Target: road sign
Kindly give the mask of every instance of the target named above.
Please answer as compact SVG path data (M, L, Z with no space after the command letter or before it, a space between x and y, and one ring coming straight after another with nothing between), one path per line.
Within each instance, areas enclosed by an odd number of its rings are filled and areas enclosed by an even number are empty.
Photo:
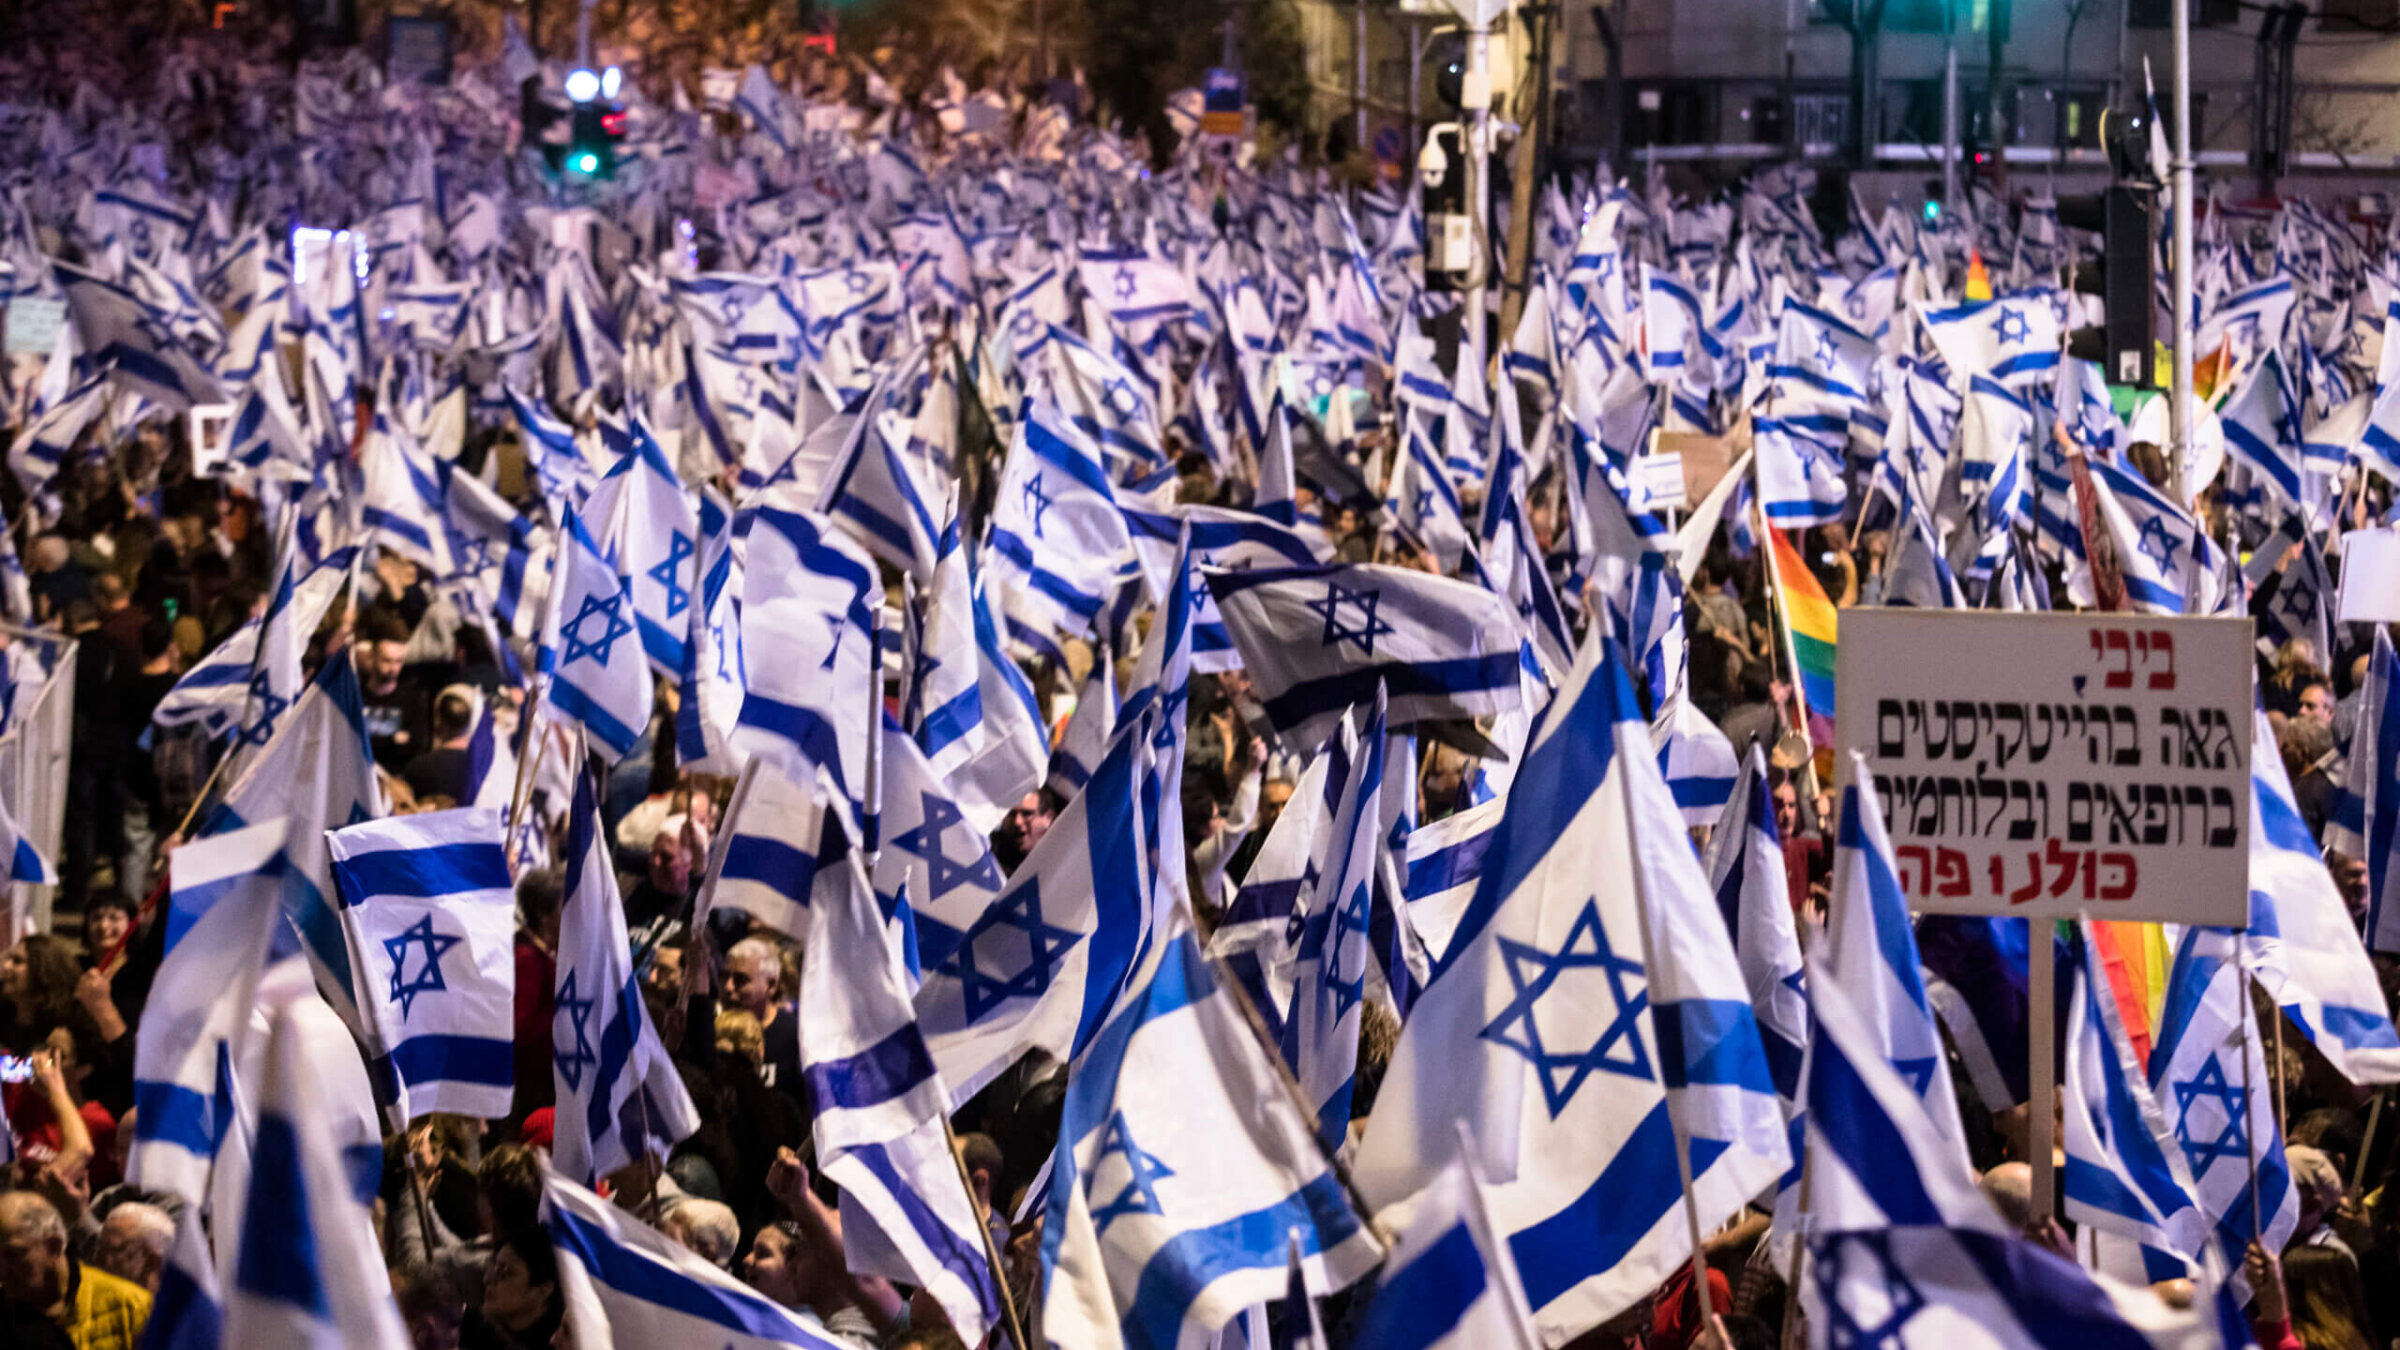
M1853 749L1863 754L1882 804L1903 891L1920 911L2050 918L2075 916L2247 927L2253 631L2248 619L2158 618L2102 614L2033 615L1855 608L1842 612L1838 651L1836 736L1845 781Z

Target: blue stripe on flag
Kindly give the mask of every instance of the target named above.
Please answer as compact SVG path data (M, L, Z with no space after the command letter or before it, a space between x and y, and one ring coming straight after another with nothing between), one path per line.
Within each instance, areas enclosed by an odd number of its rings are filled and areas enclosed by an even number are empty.
M409 1037L394 1048L388 1060L403 1082L413 1085L444 1081L504 1087L513 1085L513 1042L476 1036L429 1034Z
M472 842L425 848L392 848L361 853L335 863L345 902L380 896L428 899L481 890L511 891L513 887L503 847L497 842Z
M824 1061L808 1066L805 1074L816 1111L869 1108L902 1096L932 1076L934 1069L922 1035L912 1020L876 1044L845 1058Z

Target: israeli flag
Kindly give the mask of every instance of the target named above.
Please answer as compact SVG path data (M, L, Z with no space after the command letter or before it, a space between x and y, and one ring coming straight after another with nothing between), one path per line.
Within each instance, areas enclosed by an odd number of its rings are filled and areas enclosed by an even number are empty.
M2400 1080L2400 1034L2395 1033L2376 972L2347 907L2298 808L2271 731L2262 715L2255 717L2251 759L2253 824L2250 836L2250 925L2243 938L2244 960L2277 1005L2339 1073L2360 1086Z
M261 821L288 817L291 881L286 896L287 911L324 998L362 1040L371 1034L359 974L343 926L326 836L330 830L381 818L389 812L376 773L364 719L363 698L347 648L328 659L272 740L255 755L227 792L202 833L209 836Z
M161 1270L142 1344L146 1350L219 1350L223 1343L224 1305L216 1263L197 1201L188 1201L175 1217L175 1236Z
M327 839L344 907L343 920L359 962L380 1059L373 1065L396 1120L408 1121L436 1111L482 1118L507 1116L513 1093L515 904L499 809L468 807L363 824L332 832Z
M2193 1197L2192 1180L2182 1152L2135 1053L2096 936L2086 928L2066 1033L2062 1145L2066 1156L2061 1185L2066 1218L2188 1260L2199 1258L2207 1246L2208 1226Z
M1120 565L1131 558L1131 544L1114 489L1095 447L1050 404L1028 401L996 491L986 544L986 560L1011 594L1009 612L1037 616L1040 624L1076 635L1090 634Z
M1350 767L1332 815L1328 850L1323 856L1293 954L1294 987L1280 1047L1318 1119L1320 1145L1331 1155L1347 1142L1369 962L1370 892L1377 879L1382 842L1378 803L1383 790L1385 747L1384 702L1379 693L1362 733L1345 720L1340 730Z
M1773 398L1777 407L1799 410L1825 409L1849 415L1868 411L1880 349L1874 338L1827 312L1795 300L1785 304L1780 321L1775 357L1766 374L1774 383Z
M1934 526L1923 505L1913 498L1907 498L1885 562L1884 603L1888 606L1952 609L1966 608L1964 595L1952 569L1943 553Z
M1704 389L1716 382L1718 365L1728 358L1728 350L1705 318L1702 301L1693 291L1661 270L1646 275L1643 294L1644 352L1647 377L1654 384L1681 378L1688 385Z
M744 773L725 812L718 865L704 878L695 901L693 927L697 931L715 908L736 909L767 928L798 940L806 931L808 898L814 882L816 821L820 810L811 793L768 763L758 762Z
M1922 972L1917 943L1871 772L1863 757L1854 752L1852 779L1843 790L1825 944L1810 986L1820 990L1825 980L1841 981L1867 1020L1866 1028L1885 1063L1917 1093L1935 1130L1964 1156L1964 1140L1944 1047Z
M170 330L164 313L128 288L70 264L52 260L53 276L64 294L81 348L97 368L107 370L117 387L175 412L226 401L219 383Z
M1004 884L1002 871L991 850L988 834L972 822L909 736L887 717L879 732L883 739L880 779L881 805L875 834L882 842L871 869L874 888L888 915L902 908L959 930L972 925L997 900ZM908 953L914 976L917 953Z
M435 463L385 412L378 411L358 455L360 491L360 518L371 539L382 549L423 564L438 576L446 570L438 551L443 536L444 497Z
M730 748L745 693L746 678L740 628L743 576L734 546L735 516L730 504L711 486L698 491L699 552L697 557L699 586L697 599L690 611L691 626L676 715L677 762L689 772L734 772L744 760Z
M1412 412L1405 417L1401 434L1402 451L1393 468L1386 491L1385 508L1401 535L1429 553L1443 575L1455 572L1466 553L1474 547L1474 537L1464 519L1463 508L1449 476Z
M1804 1067L1810 1038L1807 985L1763 750L1753 745L1739 785L1711 837L1703 864L1734 945L1768 1067L1786 1122L1793 1167L1778 1182L1774 1231L1785 1244L1799 1232L1798 1184L1805 1133Z
M10 444L8 463L27 492L38 492L48 485L75 444L110 405L116 389L107 375L101 373L63 391L57 399L37 408ZM62 347L72 345L62 334Z
M175 1195L195 1213L208 1199L211 1168L235 1116L233 1066L242 1059L260 978L284 908L287 822L279 818L189 842L170 856L170 892L163 915L165 950L138 1028L134 1066L134 1137L127 1164L127 1179L149 1190Z
M2281 349L2290 317L2299 297L2293 278L2287 275L2260 282L2224 295L2200 324L2195 350L2203 356L2214 354L2231 342L2235 359L2245 363L2261 354Z
M1759 499L1771 527L1793 529L1839 521L1849 496L1840 441L1823 439L1810 429L1785 418L1764 417L1754 420L1754 447Z
M1309 1288L1337 1291L1372 1270L1383 1254L1255 1037L1186 930L1161 939L1144 973L1071 1076L1049 1182L1043 1244L1043 1332L1059 1350L1197 1350L1244 1309L1285 1292L1288 1244L1296 1239Z
M1177 507L1172 514L1125 509L1129 533L1151 596L1162 601L1177 582L1176 558L1188 545L1187 572L1182 579L1191 606L1192 670L1212 673L1241 668L1240 653L1231 640L1201 568L1245 569L1316 565L1321 560L1302 534L1254 514L1224 508L1194 505Z
M2400 786L2400 658L2387 631L2377 630L2368 669L2359 691L2358 715L2348 755L2344 784L2337 795L2325 833L2325 844L2367 864L2368 904L2365 932L2371 951L2400 951L2400 907L2387 904L2400 895Z
M866 788L866 757L875 691L870 687L882 589L876 563L820 515L760 507L749 534L740 620L743 662L748 684L731 742L735 752L766 759L797 784L810 782L821 765L841 790L854 798Z
M511 386L503 386L507 401L520 429L522 446L555 519L569 508L581 510L598 481L598 475L577 444L575 429L555 417L546 407Z
M1678 679L1650 732L1664 780L1687 825L1704 829L1716 825L1734 791L1739 768L1730 740L1688 699Z
M578 772L565 848L566 870L557 963L552 1035L556 1097L555 1164L563 1175L597 1179L649 1155L659 1156L699 1128L699 1118L676 1069L650 1023L631 958L624 913L607 849L599 834L596 789L589 771Z
M1410 921L1433 963L1441 961L1483 875L1506 801L1495 798L1414 828L1407 836L1404 889ZM1285 809L1287 816L1302 800L1298 789ZM1254 878L1264 867L1264 849L1253 869Z
M2183 930L2169 978L2165 1003L2149 1062L2150 1088L2171 1119L2193 1181L2192 1194L2215 1233L2228 1263L2238 1263L2254 1237L2272 1251L2281 1251L2297 1226L2298 1200L2274 1115L2274 1095L2263 1054L2263 1034L2255 1024L2246 974L2239 958L2240 935L2221 929L2194 927ZM2253 1212L2264 1218L2264 1232L2254 1228Z
M323 1075L321 1047L348 1034L322 1004L302 990L271 1011L247 1190L238 1235L220 1235L232 1249L223 1326L225 1345L294 1347L303 1350L408 1350L412 1344L390 1292L389 1275L369 1209L361 1200L362 1170L338 1128L349 1113L339 1076ZM364 1191L370 1195L381 1161L375 1158Z
M918 1027L897 953L869 882L865 861L850 840L839 808L822 813L799 992L800 1057L814 1112L812 1123L819 1166L843 1190L844 1234L852 1269L917 1285L933 1294L962 1338L978 1340L1000 1319L999 1293L986 1258L980 1219L950 1149L945 1123L953 1104Z
M0 803L0 855L6 858L6 881L25 885L54 886L59 884L58 875L51 861L26 837L7 810L4 803Z
M2199 528L2191 516L2132 469L2096 457L2086 459L2098 520L2112 538L2128 600L2143 614L2172 615L2183 613L2203 563Z
M915 1000L919 1021L942 1078L959 1100L968 1099L1030 1048L1039 1047L1060 1060L1070 1060L1087 1048L1131 971L1147 926L1147 838L1137 785L1150 766L1151 718L1126 724L1082 794L1070 803L989 906L963 926L920 911L915 917L923 981Z
M1363 1347L1416 1347L1420 1350L1536 1350L1541 1344L1512 1253L1486 1187L1470 1172L1463 1157L1438 1174L1392 1247L1373 1293L1356 1321L1351 1343Z
M588 732L612 764L632 749L651 720L654 690L649 666L635 629L631 584L618 555L605 551L588 531L585 518L570 507L565 516L558 543L559 552L537 665L547 684L544 708Z
M589 1347L707 1345L749 1350L793 1347L799 1350L855 1350L854 1340L830 1333L812 1313L787 1309L612 1203L548 1170L544 1174L542 1218L557 1254L559 1286L575 1345Z
M2375 396L2366 425L2358 437L2348 448L2348 455L2364 469L2380 474L2387 483L2400 483L2400 379L2386 384ZM2387 337L2387 350L2400 360L2400 342Z
M506 633L529 640L537 636L541 601L547 594L553 557L546 531L536 527L495 491L470 474L457 471L453 462L445 462L443 469L446 511L444 522L451 580L472 587L484 610L497 619Z
M1954 386L1963 389L1975 376L1983 376L2012 390L2045 388L2054 383L2064 341L2059 318L2041 295L2019 295L1943 308L1920 304L1917 308L1921 330L1952 374Z
M1476 897L1403 1027L1352 1169L1359 1189L1385 1222L1408 1227L1412 1202L1462 1149L1457 1123L1466 1122L1482 1173L1499 1179L1492 1196L1545 1341L1561 1343L1628 1308L1691 1256L1692 1224L1707 1232L1777 1181L1790 1166L1785 1124L1739 963L1656 763L1623 665L1589 639L1523 756Z
M2247 468L2264 481L2291 507L2305 509L2312 505L2304 486L2302 442L2298 405L2280 355L2269 351L2243 387L2226 404L2221 415L2225 449L2232 462Z
M272 740L280 718L298 702L306 684L302 660L325 614L353 568L355 549L340 549L313 568L307 568L296 546L296 512L286 516L276 585L260 626L256 661L231 753L237 764L247 760L249 752L266 746Z
M1392 725L1513 711L1522 702L1518 679L1520 635L1515 615L1479 586L1397 567L1341 564L1242 571L1201 569L1270 721L1289 744L1320 744L1350 707L1372 698L1379 683L1387 689Z
M282 684L274 671L265 672L266 684L259 685L261 637L267 626L267 616L249 620L186 672L160 702L152 718L156 725L170 727L199 722L213 739L246 726L262 747L298 695L299 651L288 651L290 684ZM341 548L307 571L295 584L290 575L297 558L289 558L280 566L271 608L283 616L283 634L305 645L340 590L349 582L356 550ZM284 664L286 640L268 644L278 651L277 666Z
M937 562L937 544L943 529L930 508L916 468L903 451L910 441L908 421L889 409L878 410L878 398L870 396L867 414L861 415L823 489L819 509L848 529L854 538L875 556L910 574L919 586L931 584Z
M593 492L582 515L601 526L603 551L616 560L620 576L624 577L639 644L654 672L674 679L682 670L697 585L698 518L695 503L658 445L637 419L632 426L629 452L619 459Z
M1063 798L1071 798L1084 787L1114 736L1118 703L1113 659L1106 646L1094 647L1092 665L1050 762L1046 786Z

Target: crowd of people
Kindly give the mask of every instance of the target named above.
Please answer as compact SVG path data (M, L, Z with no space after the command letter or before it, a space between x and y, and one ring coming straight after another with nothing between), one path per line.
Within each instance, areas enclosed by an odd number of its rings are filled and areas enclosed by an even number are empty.
M171 942L163 904L173 851L208 828L228 726L160 711L210 655L257 633L288 567L289 518L324 504L207 461L183 417L87 418L71 425L45 473L31 471L69 393L37 363L18 367L4 416L16 474L0 486L23 576L10 579L6 704L73 657L71 747L50 930L17 935L0 958L0 1079L9 1171L0 1199L0 1343L105 1350L142 1345L187 1202L126 1177L143 1100L134 1071L150 987ZM812 1165L818 1101L801 1057L801 952L790 933L729 905L695 916L737 779L694 768L678 728L693 684L659 676L646 723L607 773L600 812L646 1007L701 1122L687 1139L604 1179L610 1201L846 1346L938 1350L965 1345L933 1297L852 1268L837 1191ZM33 169L88 161L69 133L106 141L108 155L200 197L233 185L299 220L362 222L340 194L374 178L380 210L412 182L465 162L507 208L510 261L552 260L505 181L538 172L539 155L512 143L516 97L471 71L432 113L350 64L320 66L262 96L204 65L194 47L174 50L156 95L30 75L23 98L53 132L7 186L0 251L26 300L56 287L27 277L48 256L98 266L128 247ZM491 1120L429 1114L384 1141L371 1204L395 1299L417 1350L576 1345L541 1196L552 1137L563 859L516 877L514 1108ZM488 761L478 746L533 709L534 635L476 613L427 554L373 547L305 642L304 677L347 653L383 798L395 816L475 805ZM2400 1341L2400 1122L2378 1128L2377 1099L2295 1034L2269 1067L2299 1219L2279 1251L2250 1243L2248 1320L2266 1350L2364 1350ZM1833 891L1835 805L1809 768L1818 748L1773 597L1767 549L1732 517L1692 550L1678 595L1681 676L1643 689L1653 715L1669 688L1707 721L1736 764L1765 755L1786 880L1805 946L1818 942ZM2338 531L2372 525L2392 491L2363 470L2314 530L2284 541L2229 483L2202 491L2192 518L2233 560L2261 559L2230 608L2257 621L2259 695L2307 829L2322 844L2343 808L2375 651L2372 625L2290 622L2287 588L2339 575ZM1380 505L1414 426L1394 359L1351 360L1364 418L1340 391L1306 421L1302 478L1280 503L1213 398L1185 415L1160 396L1157 500L1175 507L1288 508L1326 559L1459 573L1424 506ZM875 135L1008 175L1012 128L1029 162L1074 163L1111 187L1034 210L1122 232L1148 187L1147 152L1078 125L1075 100L968 87L946 72L896 94L881 70L812 58L783 81L790 107L727 106L756 123L710 166L732 175L782 127ZM1277 738L1254 681L1237 666L1191 676L1180 803L1185 881L1203 938L1234 914L1314 749ZM1045 1267L1041 1181L1059 1138L1069 1066L1036 1051L963 1103L952 1122L957 1153L1015 1308L1038 1329ZM1768 1256L1770 1196L1705 1238L1706 1291L1688 1269L1567 1343L1592 1350L1778 1345L1793 1292ZM1516 509L1544 590L1599 625L1574 462L1554 448L1547 477L1513 490L1476 468L1449 509L1466 528ZM1894 602L1897 541L1929 506L1900 494L1873 529L1855 508L1790 536L1835 609ZM544 426L476 387L441 472L502 485L531 520L552 509ZM1993 1108L1959 1072L1961 1114L1983 1190L2010 1223L2072 1260L2078 1239L2033 1201L2023 1104ZM1078 695L1133 684L1137 643L1086 635L1020 642L1015 656L1056 750L1066 745ZM1478 755L1429 737L1406 816L1423 830L1493 796ZM720 202L716 226L683 224L689 272L801 266ZM297 447L311 469L354 455L386 416L430 428L390 366L357 371L349 442ZM1363 295L1375 270L1413 265L1400 223L1366 241L1321 203L1296 214ZM1075 785L1052 769L990 832L991 858L1013 873L1067 810ZM849 198L887 235L909 223L881 170L846 158L793 211ZM1401 1019L1370 1000L1358 1040L1350 1138L1371 1120ZM835 322L807 330L817 398L839 405L868 361ZM663 169L601 207L650 246L676 231ZM2114 565L2099 547L2035 566L2044 594L2109 593ZM1227 171L1179 164L1185 216L1227 230ZM424 134L419 143L344 141L329 131L380 105ZM947 257L919 254L908 322L952 304ZM2372 861L2328 848L2325 865L2363 923ZM210 111L164 146L130 127L142 106ZM553 376L551 413L590 433L611 411ZM744 409L755 443L718 466L710 486L742 493L768 413ZM507 802L562 838L567 794L538 787ZM2171 489L2155 446L2125 438L2119 456L2158 493ZM1347 1345L1363 1286L1323 1301L1330 1344ZM613 398L665 419L624 348ZM1002 295L1025 279L960 250L958 272ZM1562 295L1582 221L1566 220L1564 246L1540 246ZM292 449L264 434L234 447L252 469ZM382 238L358 259L414 250L433 271L426 238ZM2106 453L2084 424L2059 434L2069 457ZM496 289L502 328L541 291ZM1348 492L1328 456L1384 475ZM1322 294L1291 301L1312 333L1329 308ZM1155 358L1173 385L1196 380L1189 359ZM200 281L153 257L169 294ZM1750 434L1685 412L1684 432ZM1852 455L1849 470L1864 500L1874 455ZM2386 993L2400 989L2400 962L2376 956ZM2158 1287L2188 1306L2195 1282L2175 1276ZM1497 393L1539 409L1536 380ZM914 603L887 558L889 603ZM773 197L780 180L752 173L742 186ZM948 462L972 498L978 469ZM322 433L313 402L293 429Z

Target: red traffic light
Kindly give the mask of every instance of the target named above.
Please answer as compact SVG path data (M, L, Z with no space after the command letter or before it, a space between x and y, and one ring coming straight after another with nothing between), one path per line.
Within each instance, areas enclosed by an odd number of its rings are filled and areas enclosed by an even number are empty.
M615 109L603 114L600 119L600 126L604 133L613 138L620 138L625 134L627 123L627 113L621 109Z

